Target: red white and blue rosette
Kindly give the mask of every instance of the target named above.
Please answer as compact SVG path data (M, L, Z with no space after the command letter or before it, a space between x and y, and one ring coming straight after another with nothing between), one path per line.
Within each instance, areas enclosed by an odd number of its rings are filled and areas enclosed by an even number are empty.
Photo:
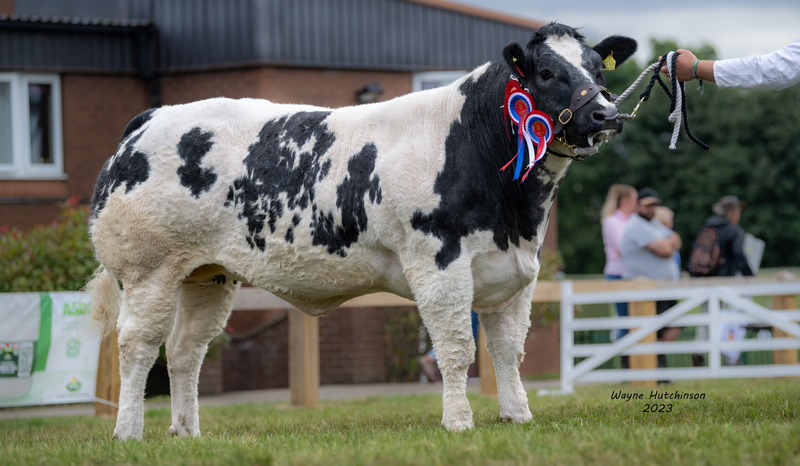
M523 134L528 146L529 154L529 160L528 169L522 179L524 181L535 164L543 157L548 145L551 143L554 137L553 123L550 117L543 112L537 110L533 110L524 117L522 126L523 128Z
M524 181L533 167L544 155L547 147L552 141L554 137L553 123L551 118L543 112L536 110L533 97L514 79L507 83L505 95L505 103L504 108L518 130L517 135L518 141L516 154L500 171L504 170L516 160L514 180L519 179L522 172L526 144L529 154L528 169L522 179Z
M507 107L511 118L516 124L520 124L520 121L535 108L532 96L523 90L519 90L511 93L507 101Z
M522 171L526 138L524 134L523 123L527 115L535 109L535 103L533 97L526 91L522 88L516 80L510 80L506 87L505 104L504 106L513 122L517 127L518 149L516 154L506 165L501 168L501 171L505 170L512 162L517 161L515 168L514 180L519 179Z

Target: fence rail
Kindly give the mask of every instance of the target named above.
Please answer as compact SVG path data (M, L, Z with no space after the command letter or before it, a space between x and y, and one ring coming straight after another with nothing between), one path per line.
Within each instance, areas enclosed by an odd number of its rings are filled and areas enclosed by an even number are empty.
M800 375L796 349L800 348L800 327L793 322L800 320L800 310L796 309L796 295L800 294L800 280L785 281L751 278L704 278L670 282L585 280L581 281L543 281L538 283L532 302L561 302L561 363L562 393L570 393L576 380L591 382L648 381L660 378L683 379L718 377L764 377ZM257 288L246 287L240 290L234 305L234 310L289 309L289 364L291 400L294 405L310 406L318 404L319 388L318 321L299 312L287 302L268 292ZM678 326L718 325L723 322L736 322L746 324L765 322L796 337L731 343L715 341L703 342L638 342L665 325ZM682 303L657 317L639 316L623 318L574 318L575 305L628 301L649 306L655 315L654 300L685 299ZM119 392L118 353L114 339L102 344L97 389L103 398L116 402ZM777 361L789 361L784 365L735 367L720 368L719 351L729 349L775 351ZM655 369L655 352L663 354L706 352L713 353L711 370L705 368ZM639 328L613 344L574 345L574 331L606 329ZM414 302L389 293L375 293L350 300L339 307L384 307L415 306ZM478 359L481 375L481 392L487 394L497 394L490 356L484 345L483 329L479 331ZM652 355L651 368L647 364L636 370L593 370L614 355L628 355L645 360ZM741 298L742 294L755 296L776 295L776 305L791 308L778 314L763 314L771 311ZM748 314L723 314L719 312L719 299L710 300L705 297L710 289L720 298L741 307ZM707 300L711 311L708 315L685 315L689 310ZM96 414L116 415L116 407L96 403ZM589 357L576 366L573 359L577 357Z
M561 311L560 315L561 335L561 391L541 390L540 394L571 393L577 380L589 382L644 381L652 385L656 379L676 379L800 376L800 367L797 363L797 351L800 347L800 325L794 322L800 319L796 298L800 291L800 281L755 281L745 282L734 280L692 281L692 286L682 286L681 282L662 282L660 290L654 282L643 282L638 286L652 289L576 292L577 282L561 281ZM765 323L793 338L723 342L718 338L720 325L724 322ZM582 319L575 319L575 305L627 302L650 308L649 317L617 317ZM779 364L741 367L721 367L721 352L726 350L740 351L771 350L781 353ZM684 342L654 342L654 332L666 327L709 326L709 339L704 341ZM708 367L655 369L655 354L678 354L683 353L708 353ZM631 329L630 333L611 344L574 344L574 331L617 329ZM595 370L602 364L618 355L628 355L638 358L627 370ZM743 297L775 296L777 307L791 307L787 310L770 310ZM655 317L655 300L682 300L677 304ZM708 312L703 314L685 315L690 311L707 303ZM723 303L744 314L722 314ZM575 358L587 357L575 365Z

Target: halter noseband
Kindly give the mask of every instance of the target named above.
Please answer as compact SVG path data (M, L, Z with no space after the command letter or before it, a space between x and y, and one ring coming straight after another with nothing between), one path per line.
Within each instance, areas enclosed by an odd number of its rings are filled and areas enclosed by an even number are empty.
M597 94L602 92L606 97L613 101L617 97L609 92L609 90L599 84L591 83L585 83L577 88L573 93L569 107L562 110L558 117L554 130L555 135L560 133L564 126L572 120L574 113L592 100Z

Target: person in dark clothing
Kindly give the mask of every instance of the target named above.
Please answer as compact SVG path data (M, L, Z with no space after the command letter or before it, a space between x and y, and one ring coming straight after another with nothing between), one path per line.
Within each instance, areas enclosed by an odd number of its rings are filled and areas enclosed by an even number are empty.
M718 265L706 274L699 274L693 273L693 276L734 276L738 275L749 276L753 275L744 252L744 242L745 232L739 224L744 204L734 195L724 196L712 206L713 215L708 218L700 230L692 247L692 254L695 254L696 245L700 239L709 228L713 228L716 233L716 240L719 248ZM692 354L693 366L701 366L705 365L704 356L700 354ZM708 336L708 327L698 327L696 339L705 340ZM690 272L692 272L691 262L693 258L690 258ZM706 305L703 305L704 312L707 312Z
M709 227L715 228L717 235L719 247L719 266L706 276L734 276L740 273L745 276L753 276L745 255L743 246L745 233L739 223L744 205L735 195L729 195L721 198L717 203L713 204L712 209L715 215L710 216L703 225L698 236Z

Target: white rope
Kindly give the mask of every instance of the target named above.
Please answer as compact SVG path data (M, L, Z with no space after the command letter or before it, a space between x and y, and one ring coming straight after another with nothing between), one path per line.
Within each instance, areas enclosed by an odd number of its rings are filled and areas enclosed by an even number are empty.
M682 122L682 108L683 94L680 86L674 86L673 92L675 93L675 107L673 111L669 116L668 120L674 123L673 133L670 142L669 149L675 150L680 131L680 127ZM675 52L668 52L666 63L669 68L669 72L672 77L676 76L673 59Z
M635 88L639 86L639 85L645 77L657 67L658 62L651 65L643 71L640 75L629 88L620 95L613 103L618 106L621 102L631 94Z

